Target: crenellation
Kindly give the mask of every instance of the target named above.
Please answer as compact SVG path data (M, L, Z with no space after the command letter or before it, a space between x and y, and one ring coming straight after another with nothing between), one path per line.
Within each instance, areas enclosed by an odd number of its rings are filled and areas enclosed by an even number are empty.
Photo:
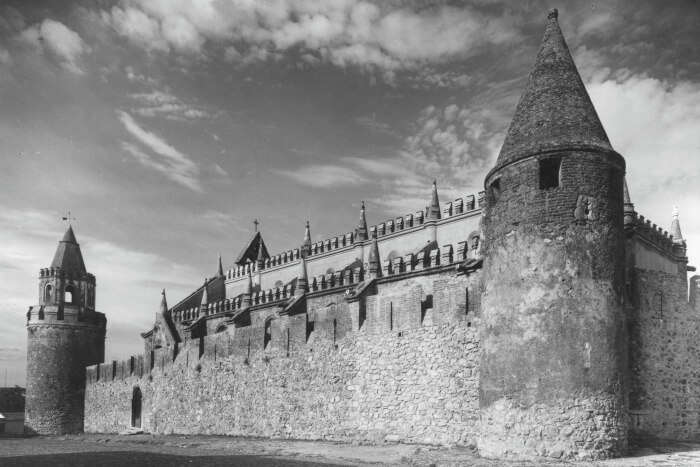
M392 260L388 259L382 262L382 272L385 277L389 275L393 274L392 265Z
M452 202L447 202L443 209L443 218L452 216L453 214L453 206Z
M457 215L464 213L464 202L462 198L456 198L452 203L454 214Z
M451 244L448 244L443 246L441 250L442 254L440 261L441 264L452 264L453 262L453 248Z

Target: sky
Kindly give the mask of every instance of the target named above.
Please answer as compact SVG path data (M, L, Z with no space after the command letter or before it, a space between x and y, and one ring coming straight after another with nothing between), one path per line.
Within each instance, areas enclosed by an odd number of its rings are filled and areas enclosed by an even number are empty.
M258 0L144 0L54 1L0 0L0 321L0 384L24 384L26 308L38 302L37 279L39 269L48 266L66 225L61 219L69 209L88 270L97 276L97 308L108 317L106 360L122 359L143 350L139 333L152 326L163 287L172 305L215 273L219 252L228 267L251 234L256 218L271 254L298 246L309 218L314 241L350 231L356 222L361 201L366 200L368 221L374 223L420 209L429 202L431 180L436 179L442 202L482 190L484 173L493 165L541 40L548 8L559 7L559 23L614 148L626 158L628 186L637 211L668 230L674 205L678 207L691 264L700 265L700 156L700 4L694 1L474 1Z

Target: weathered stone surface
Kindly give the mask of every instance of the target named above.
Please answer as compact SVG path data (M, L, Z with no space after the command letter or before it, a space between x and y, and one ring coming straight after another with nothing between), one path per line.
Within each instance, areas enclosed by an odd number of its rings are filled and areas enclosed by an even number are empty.
M192 347L185 348L172 365L140 378L132 376L121 380L97 382L89 385L86 396L86 432L119 432L131 425L131 399L134 386L139 386L143 394L144 429L156 433L198 433L372 442L395 441L440 444L474 445L478 426L477 410L478 344L475 328L460 324L443 325L406 329L401 333L388 331L374 333L364 332L347 336L335 345L327 339L317 338L312 345L286 356L283 352L256 351L250 358L230 356L215 361L207 358L198 360Z

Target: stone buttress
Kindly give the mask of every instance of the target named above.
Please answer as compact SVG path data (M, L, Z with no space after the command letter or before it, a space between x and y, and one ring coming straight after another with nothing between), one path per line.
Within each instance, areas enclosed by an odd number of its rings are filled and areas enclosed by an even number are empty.
M518 105L495 167L485 176L486 204L483 220L485 254L483 275L480 394L481 435L478 448L484 456L524 458L535 456L588 459L606 458L624 453L627 443L626 384L627 354L625 324L622 300L624 277L623 197L624 159L613 150L578 73L558 25L556 9L549 13L544 37L525 90Z

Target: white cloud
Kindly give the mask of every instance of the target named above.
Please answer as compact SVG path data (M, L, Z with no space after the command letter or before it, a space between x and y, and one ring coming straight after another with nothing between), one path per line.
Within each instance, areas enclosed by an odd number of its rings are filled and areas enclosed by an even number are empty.
M247 58L243 63L267 60L276 53L299 48L309 56L319 57L340 66L376 67L384 70L415 69L426 63L441 63L454 58L470 56L486 45L513 41L519 34L516 23L507 16L491 17L465 6L458 8L446 5L437 5L419 10L386 5L379 6L362 0L311 2L307 0L278 0L274 2L221 2L213 0L183 1L131 0L104 12L103 16L119 33L138 45L150 50L170 50L189 55L201 54L207 42L223 45L225 60L236 61Z
M46 53L58 61L63 68L77 74L83 74L84 72L80 66L81 58L85 53L89 52L89 48L78 34L60 22L50 19L46 19L42 22L26 29L20 34L20 38L26 43L32 46L35 50Z
M700 218L690 215L700 203L700 192L697 188L700 171L700 83L686 81L673 83L641 75L632 75L626 73L619 78L591 82L587 87L614 148L626 158L628 182L637 210L653 221L667 229L670 225L672 205L678 204L684 217L682 223L685 233L700 232ZM695 234L693 241L689 242L691 257L696 264L700 262L700 234Z
M167 41L161 36L160 23L156 20L150 17L140 10L132 7L121 8L114 6L110 13L103 12L103 18L121 34L127 37L133 42L141 46L147 50L156 50L167 51L169 47Z
M146 166L159 171L174 181L195 191L201 192L202 188L198 178L199 168L189 157L176 149L160 137L138 125L131 115L123 111L118 111L117 115L126 130L137 140L153 152L146 153L133 144L126 142L122 142L123 149L133 156L137 161Z

